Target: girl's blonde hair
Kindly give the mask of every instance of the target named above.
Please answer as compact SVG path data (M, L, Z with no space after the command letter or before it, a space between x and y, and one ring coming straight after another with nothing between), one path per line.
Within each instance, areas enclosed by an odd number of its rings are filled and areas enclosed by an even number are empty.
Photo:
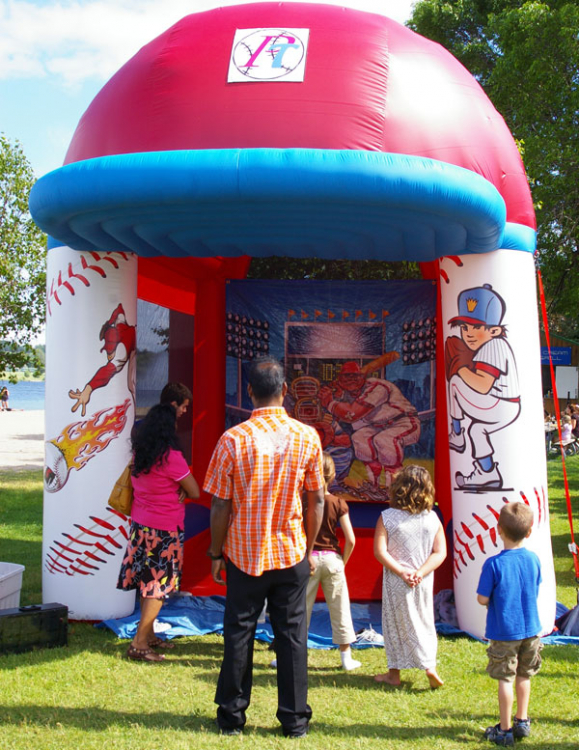
M562 419L562 423L568 424L572 424L572 420L570 416L569 415L565 415Z
M434 504L434 487L429 472L423 467L416 465L407 465L397 473L390 488L390 501L391 507L407 511L413 514L418 514L426 510L430 511Z
M333 459L329 453L323 452L323 475L325 483L326 490L335 478L336 474L335 465Z

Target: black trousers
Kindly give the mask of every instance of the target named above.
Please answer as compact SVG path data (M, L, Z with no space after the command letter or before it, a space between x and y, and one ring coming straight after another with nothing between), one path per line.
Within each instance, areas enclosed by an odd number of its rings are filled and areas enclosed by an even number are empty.
M277 716L285 735L300 734L306 730L312 713L307 701L307 646L306 591L309 574L307 558L288 569L266 571L260 576L251 576L238 569L230 560L227 564L227 588L224 621L224 654L214 702L218 703L217 722L221 729L242 728L246 721L246 710L251 700L254 637L258 618L267 598L269 614L276 642L278 705Z

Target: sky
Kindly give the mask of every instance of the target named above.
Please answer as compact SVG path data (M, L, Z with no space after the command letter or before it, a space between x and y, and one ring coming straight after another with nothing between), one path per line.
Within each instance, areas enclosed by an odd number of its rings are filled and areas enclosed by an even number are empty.
M143 46L186 15L221 6L244 4L250 0L0 0L0 130L12 141L19 141L37 177L61 166L76 125L94 97L110 77ZM321 4L334 4L386 15L402 23L409 18L414 0L316 0ZM292 0L302 2L313 0Z

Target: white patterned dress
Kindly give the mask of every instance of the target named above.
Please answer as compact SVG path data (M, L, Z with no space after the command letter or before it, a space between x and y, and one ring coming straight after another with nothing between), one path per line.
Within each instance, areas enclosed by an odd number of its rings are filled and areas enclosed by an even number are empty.
M418 586L411 588L396 574L384 567L382 606L382 624L388 669L401 669L412 668L429 669L436 667L437 641L434 618L433 597L433 573L428 574ZM414 570L418 569L431 554L435 537L441 525L436 513L428 510L416 515L405 510L390 508L383 511L381 515L387 534L387 550L397 562Z

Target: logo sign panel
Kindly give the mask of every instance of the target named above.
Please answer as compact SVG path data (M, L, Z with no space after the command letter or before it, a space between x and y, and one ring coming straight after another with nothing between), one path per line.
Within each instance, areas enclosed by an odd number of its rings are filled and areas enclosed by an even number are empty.
M571 347L561 347L553 346L551 349L551 354L553 365L571 365ZM541 346L541 365L549 365L549 349L545 346Z
M228 74L228 83L251 82L300 82L304 81L307 49L309 38L309 29L265 28L259 29L239 29L235 32Z

